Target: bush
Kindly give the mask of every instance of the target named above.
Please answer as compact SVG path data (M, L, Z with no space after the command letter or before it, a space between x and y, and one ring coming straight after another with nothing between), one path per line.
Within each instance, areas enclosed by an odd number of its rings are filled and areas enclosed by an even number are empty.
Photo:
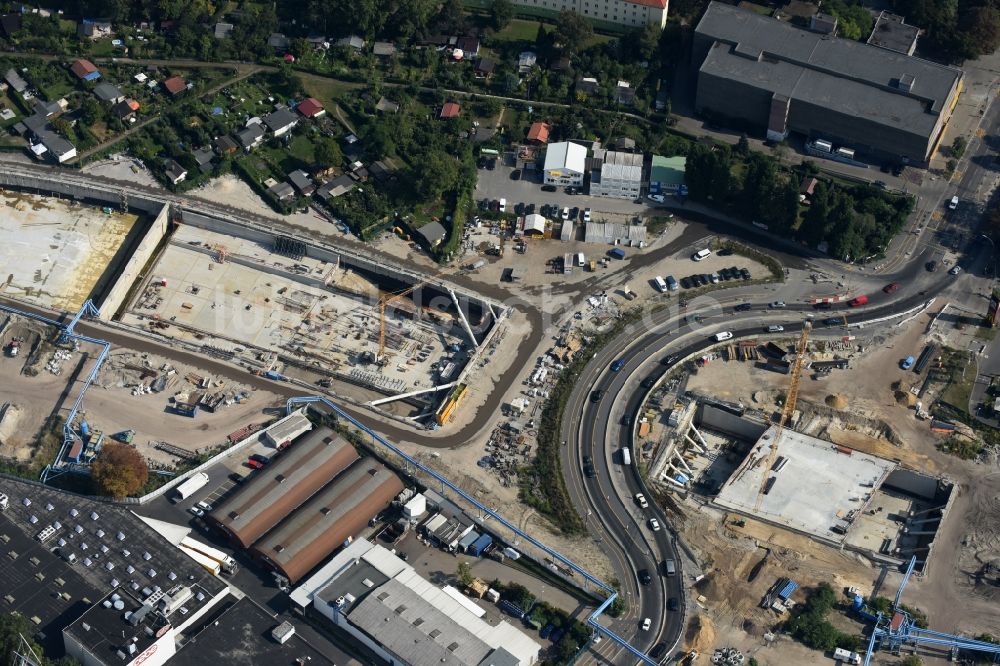
M834 627L826 618L827 613L833 608L837 597L832 587L824 581L812 592L800 611L785 623L785 631L810 648L826 651L830 651L837 647L854 651L858 648L860 642L857 636L845 634Z

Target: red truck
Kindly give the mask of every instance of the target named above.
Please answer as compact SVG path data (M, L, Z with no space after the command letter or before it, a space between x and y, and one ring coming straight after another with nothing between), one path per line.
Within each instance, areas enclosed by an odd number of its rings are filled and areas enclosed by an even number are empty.
M857 307L862 306L868 303L869 299L867 295L860 295L849 302L849 307Z

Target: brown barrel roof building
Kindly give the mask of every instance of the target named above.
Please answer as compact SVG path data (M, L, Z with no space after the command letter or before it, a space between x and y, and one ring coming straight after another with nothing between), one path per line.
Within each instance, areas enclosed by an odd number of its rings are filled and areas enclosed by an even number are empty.
M369 520L389 505L404 488L402 481L382 464L371 458L362 458L255 544L253 552L294 583L319 564L334 551L365 528Z
M345 440L328 429L319 428L304 436L274 458L268 466L258 472L233 496L206 516L208 521L229 535L244 548L248 548L359 458L354 448Z

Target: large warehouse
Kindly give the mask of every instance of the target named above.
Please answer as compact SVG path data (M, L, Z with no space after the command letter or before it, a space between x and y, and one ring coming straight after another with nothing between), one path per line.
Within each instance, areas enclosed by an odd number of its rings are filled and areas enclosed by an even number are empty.
M811 139L822 139L853 149L871 159L926 164L934 153L962 89L963 71L871 45L797 28L785 22L713 1L695 30L692 63L698 67L696 112L767 131L768 139L781 140L793 132Z
M294 584L335 550L360 532L374 516L387 507L404 488L401 479L373 458L364 458L355 463L259 541L253 548L253 553L272 566Z
M241 490L205 517L244 548L248 548L359 458L357 452L347 441L325 428L319 428L302 437L273 460L268 467L254 475Z

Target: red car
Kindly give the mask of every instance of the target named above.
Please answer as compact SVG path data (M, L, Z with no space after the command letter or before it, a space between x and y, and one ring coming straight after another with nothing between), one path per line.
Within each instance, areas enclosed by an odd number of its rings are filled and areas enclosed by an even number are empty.
M900 286L898 282L894 282L887 285L883 288L883 291L888 294L891 294L898 290Z
M251 468L256 470L263 469L264 464L253 458L248 459L246 464Z

